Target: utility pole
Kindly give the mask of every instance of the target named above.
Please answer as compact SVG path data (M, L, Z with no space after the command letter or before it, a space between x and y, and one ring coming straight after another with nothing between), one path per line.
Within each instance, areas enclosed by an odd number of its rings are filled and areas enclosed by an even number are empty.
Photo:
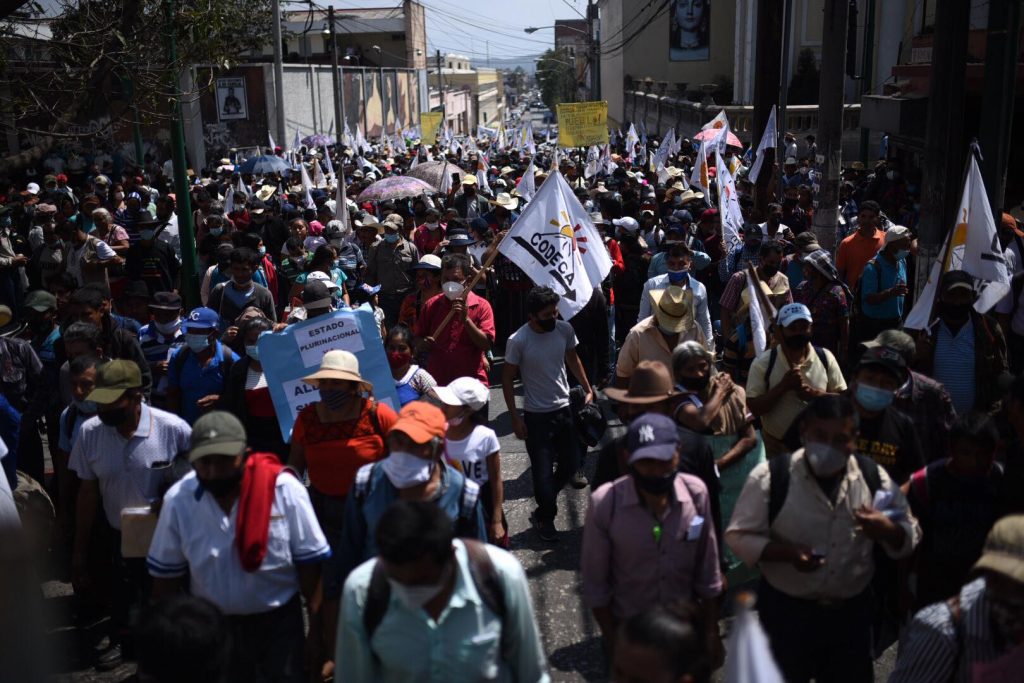
M338 48L335 21L335 10L333 6L328 6L328 21L331 56L333 96L335 119L335 136L336 142L340 144L342 135L342 128L343 122L340 98L339 67Z
M785 150L784 138L788 128L787 113L788 89L790 81L789 74L791 43L791 29L793 21L793 0L784 0L784 10L782 28L782 39L781 73L779 81L779 91L777 119L777 150ZM777 199L781 201L783 190L780 175L780 181L777 185L776 190Z
M861 87L860 91L862 96L870 93L873 88L873 72L874 32L876 0L866 0L866 12L862 53L861 80ZM870 130L861 126L859 157L864 163L868 162Z
M280 7L279 0L271 0L272 24L272 36L274 47L274 80L276 105L275 109L276 117L275 135L278 142L283 145L287 139L285 110L283 90L283 52Z
M1011 128L1015 96L1016 67L1021 15L1021 0L990 0L987 33L984 91L981 112L980 144L983 156L981 167L991 207L996 214L996 224L1005 205L1004 198L1005 177L1011 139Z
M196 243L190 197L190 190L186 167L186 158L179 81L179 74L172 71L169 75L171 98L171 146L179 230L182 252L181 290L186 310L200 305ZM173 71L178 61L174 25L174 0L164 0L165 20L165 33L167 40L167 63Z
M825 160L819 165L822 176L819 182L818 200L813 217L813 229L822 248L831 251L835 248L840 175L842 163L842 140L848 19L849 15L849 4L856 0L825 0L822 35L822 53L819 92L818 141L819 153Z
M756 57L758 76L754 84L754 106L753 127L758 136L757 141L764 135L770 113L780 92L782 49L782 9L777 0L760 0L757 4ZM770 201L768 191L769 185L774 174L774 166L776 159L776 150L771 147L764 151L765 156L755 188L754 204L755 214L759 219L766 215L767 205ZM777 130L782 130L781 119L777 117Z
M933 262L938 255L946 234L951 227L960 197L966 149L963 133L965 87L969 21L971 4L964 2L937 2L935 12L931 74L928 102L928 112L923 163L921 214L918 230L917 282L915 291L919 295L925 284ZM996 150L981 149L985 155Z
M446 122L446 106L443 86L442 67L442 58L440 50L436 50L437 77L439 98L442 114L442 121Z

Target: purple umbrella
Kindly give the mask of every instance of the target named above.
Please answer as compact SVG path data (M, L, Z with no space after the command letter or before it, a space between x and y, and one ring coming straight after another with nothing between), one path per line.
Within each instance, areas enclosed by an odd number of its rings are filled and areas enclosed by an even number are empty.
M417 196L424 194L436 194L437 190L425 181L409 176L389 176L375 182L363 190L358 197L358 201L384 201Z
M321 147L335 144L335 139L330 136L322 134L315 134L306 137L301 140L302 144L308 147Z

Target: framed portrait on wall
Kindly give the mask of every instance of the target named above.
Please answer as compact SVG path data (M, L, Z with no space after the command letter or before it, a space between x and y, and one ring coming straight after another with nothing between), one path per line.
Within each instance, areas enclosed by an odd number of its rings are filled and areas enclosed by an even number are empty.
M220 78L216 80L216 95L218 119L219 121L248 119L247 106L246 87L244 78Z

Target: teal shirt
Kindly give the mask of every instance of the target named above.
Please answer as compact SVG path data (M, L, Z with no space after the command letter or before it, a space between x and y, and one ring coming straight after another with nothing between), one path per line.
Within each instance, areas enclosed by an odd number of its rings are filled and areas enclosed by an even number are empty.
M867 296L893 287L899 279L902 283L907 283L906 259L898 259L894 265L883 257L880 251L877 256L866 265L862 273L860 282L861 308L866 317L874 319L886 319L903 318L905 296L897 296L891 297L878 304L868 304Z
M492 545L486 547L504 590L505 622L512 631L507 637L510 646L507 660L502 659L500 648L502 620L483 603L470 574L467 552L462 542L457 539L453 542L458 569L455 586L450 600L436 623L424 610L409 611L392 591L387 611L373 635L372 650L363 623L363 609L371 576L377 560L372 558L352 571L344 585L336 648L336 679L348 683L476 683L482 680L523 683L548 683L550 679L530 599L529 586L524 570L513 555Z

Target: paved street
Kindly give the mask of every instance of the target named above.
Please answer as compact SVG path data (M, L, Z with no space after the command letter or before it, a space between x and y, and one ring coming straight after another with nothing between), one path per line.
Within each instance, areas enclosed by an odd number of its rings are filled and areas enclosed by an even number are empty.
M491 389L490 412L493 427L500 437L506 501L505 509L510 529L512 550L524 567L532 585L534 604L551 670L552 680L557 682L604 681L604 657L596 624L582 605L578 580L583 522L590 490L565 489L560 496L556 527L561 531L559 543L546 543L537 538L530 527L529 516L534 508L528 458L524 443L514 437L499 383L501 365L500 360L495 363L492 374L496 381ZM101 674L87 668L68 674L60 679L80 683L123 681L131 675L133 667L126 665L113 672ZM60 613L69 610L69 584L50 582L46 587L49 602ZM876 680L884 682L892 668L896 652L893 647L876 664ZM55 647L70 648L73 642L72 635L66 628L56 634L52 642ZM589 457L587 471L592 472L595 464L594 457ZM610 431L623 429L616 422Z

